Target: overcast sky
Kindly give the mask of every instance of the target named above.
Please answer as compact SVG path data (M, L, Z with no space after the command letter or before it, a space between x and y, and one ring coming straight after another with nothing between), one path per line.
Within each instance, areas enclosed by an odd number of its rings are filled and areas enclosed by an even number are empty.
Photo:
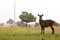
M26 11L30 13L30 12L35 16L37 17L37 21L38 21L38 17L37 14L44 14L43 18L44 20L49 19L55 20L56 22L60 23L60 0L16 0L16 1L15 5L16 3L15 9L16 7L15 13L16 11L16 19L15 17L16 21L19 21L20 20L18 16L20 15L22 11ZM14 0L0 0L0 23L6 23L6 21L10 19L14 19Z

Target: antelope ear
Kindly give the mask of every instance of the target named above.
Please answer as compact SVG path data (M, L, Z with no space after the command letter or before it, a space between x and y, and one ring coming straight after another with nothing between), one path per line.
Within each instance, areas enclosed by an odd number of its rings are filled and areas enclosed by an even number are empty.
M40 15L38 14L37 14L38 16Z

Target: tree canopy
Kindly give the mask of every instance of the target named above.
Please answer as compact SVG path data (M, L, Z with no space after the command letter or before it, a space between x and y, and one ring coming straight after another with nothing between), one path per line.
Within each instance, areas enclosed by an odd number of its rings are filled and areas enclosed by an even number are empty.
M36 21L36 17L33 15L31 14L33 13L24 12L24 10L20 16L19 14L19 19L20 17L21 21L26 22L26 24L30 22L35 22Z
M10 19L6 22L9 23L12 27L12 25L14 21L11 19Z

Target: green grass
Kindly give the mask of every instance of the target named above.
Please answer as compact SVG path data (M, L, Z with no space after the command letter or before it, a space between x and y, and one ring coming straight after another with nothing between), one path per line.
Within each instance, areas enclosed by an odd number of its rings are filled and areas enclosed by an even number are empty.
M40 35L40 28L24 28L14 27L16 28L13 27L11 28L0 28L0 40L41 40L43 38L45 40L60 40L60 28L55 28L55 34L51 34L51 29L50 28L46 28L45 31L46 33L42 35L41 33Z

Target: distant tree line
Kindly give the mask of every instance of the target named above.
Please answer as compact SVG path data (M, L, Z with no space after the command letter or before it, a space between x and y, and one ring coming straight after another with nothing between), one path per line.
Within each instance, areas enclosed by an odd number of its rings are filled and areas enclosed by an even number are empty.
M54 26L59 27L59 23L55 22L54 21ZM35 26L39 26L40 25L37 21L35 24Z
M33 15L31 14L33 13L29 13L25 11L21 11L23 12L19 15L19 19L21 19L21 21L17 21L16 24L18 26L22 26L23 28L23 26L27 27L27 25L29 22L35 22L35 27L36 26L39 26L39 23L37 22L34 21L36 21L36 17ZM13 23L14 25L14 20L10 19L6 22L11 25L11 28ZM55 22L54 24L55 26L59 26L59 23ZM3 24L2 22L0 25L2 26ZM30 25L29 24L29 26L30 26Z
M54 23L54 24L57 28L59 25L59 23L55 22Z

